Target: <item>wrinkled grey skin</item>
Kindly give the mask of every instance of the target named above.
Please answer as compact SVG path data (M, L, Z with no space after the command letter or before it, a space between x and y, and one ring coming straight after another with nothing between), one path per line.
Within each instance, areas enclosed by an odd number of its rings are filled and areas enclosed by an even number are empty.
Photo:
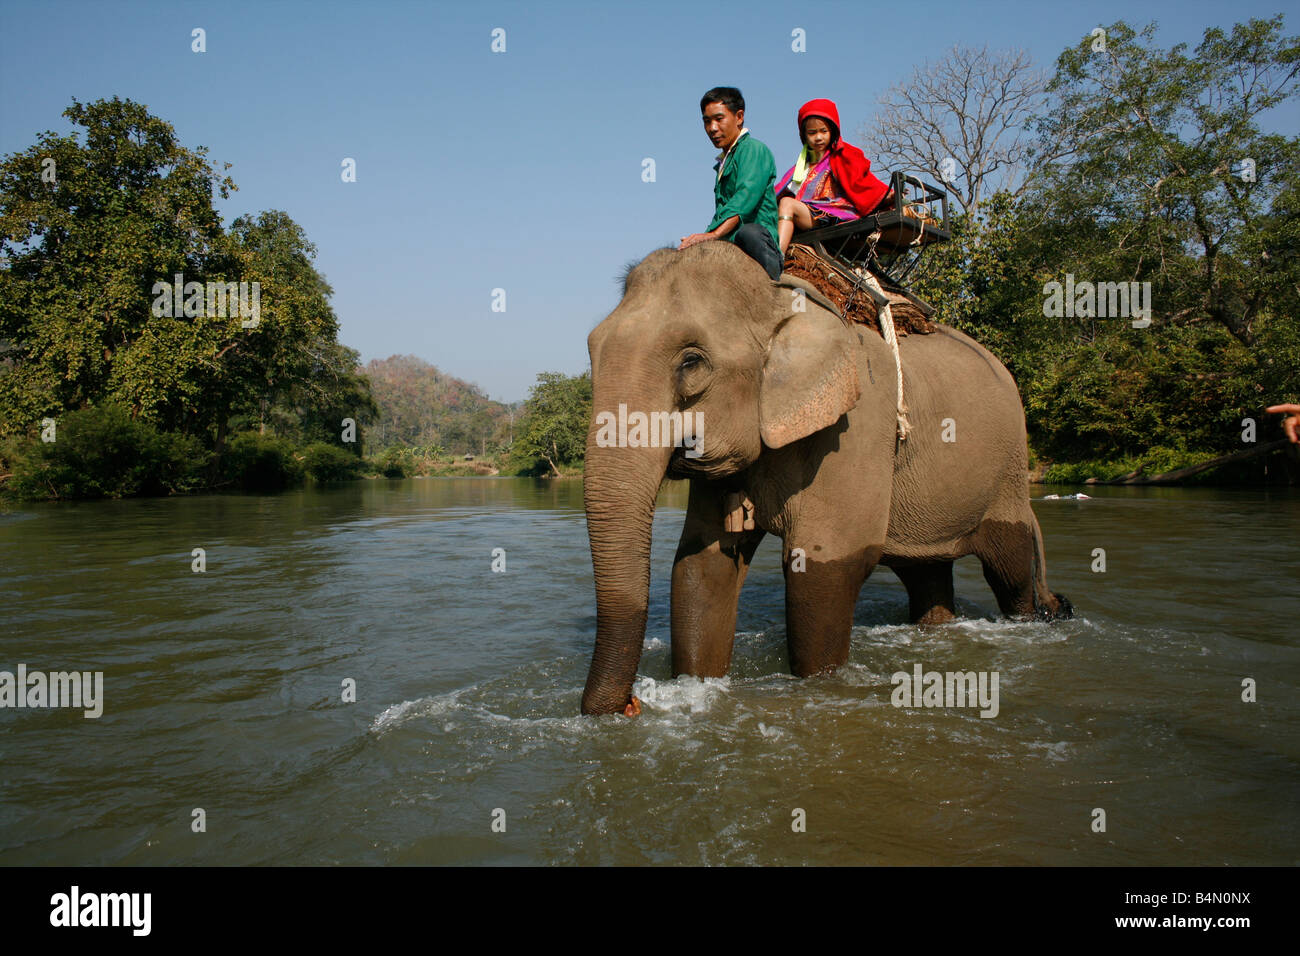
M953 617L952 560L975 553L1004 615L1069 616L1069 603L1047 587L1040 532L1028 499L1025 425L1018 389L1007 370L974 340L952 329L900 339L911 434L896 442L896 367L881 335L862 326L848 328L813 291L805 294L805 311L796 311L794 282L773 283L759 265L729 243L713 241L681 251L658 249L629 272L622 303L588 336L595 405L586 451L584 492L598 609L596 645L582 701L583 714L624 712L637 670L648 608L651 530L657 492L664 477L690 479L689 506L672 572L671 631L673 675L722 676L729 670L739 592L756 547L766 532L782 538L790 666L797 676L832 670L847 660L853 611L861 585L878 562L892 568L907 587L913 619L933 623ZM687 458L682 448L600 447L596 417L623 404L631 411L690 410L704 417L700 458ZM742 488L754 502L756 530L732 533L724 528L724 497Z

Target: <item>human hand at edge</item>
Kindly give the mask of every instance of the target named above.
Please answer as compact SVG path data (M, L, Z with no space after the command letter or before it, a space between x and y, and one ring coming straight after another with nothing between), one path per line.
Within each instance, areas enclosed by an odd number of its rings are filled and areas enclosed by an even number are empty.
M1286 403L1270 406L1265 409L1266 413L1278 413L1288 415L1282 422L1283 429L1290 442L1300 445L1300 434L1298 430L1300 426L1300 404Z

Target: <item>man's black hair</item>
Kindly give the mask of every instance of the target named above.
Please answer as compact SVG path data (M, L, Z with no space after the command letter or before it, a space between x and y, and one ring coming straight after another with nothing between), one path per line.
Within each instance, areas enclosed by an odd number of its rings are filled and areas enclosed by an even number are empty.
M716 87L709 90L702 98L700 104L701 113L711 103L720 102L735 115L745 109L745 102L740 90L733 87Z

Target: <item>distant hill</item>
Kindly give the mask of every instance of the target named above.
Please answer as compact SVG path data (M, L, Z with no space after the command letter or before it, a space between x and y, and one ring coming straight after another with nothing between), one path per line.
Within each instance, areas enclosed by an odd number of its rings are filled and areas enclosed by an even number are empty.
M380 410L380 417L367 431L367 443L371 452L395 445L426 447L439 444L449 454L482 454L485 444L488 452L503 448L510 439L512 413L517 414L517 407L490 400L478 386L448 375L422 359L409 355L395 356L382 360L372 360L362 370L371 383L373 397Z

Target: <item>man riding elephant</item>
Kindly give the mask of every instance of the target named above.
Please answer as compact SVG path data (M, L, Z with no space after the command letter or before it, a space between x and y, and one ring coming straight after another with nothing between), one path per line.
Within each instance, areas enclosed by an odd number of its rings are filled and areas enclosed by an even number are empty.
M772 279L778 279L782 270L782 256L778 247L777 205L773 188L776 176L775 162L769 147L752 137L744 125L744 100L740 90L730 87L716 87L702 97L700 106L706 132L713 143L722 150L715 165L715 214L706 231L683 237L678 248L683 250L702 242L719 239L731 242L762 265Z

